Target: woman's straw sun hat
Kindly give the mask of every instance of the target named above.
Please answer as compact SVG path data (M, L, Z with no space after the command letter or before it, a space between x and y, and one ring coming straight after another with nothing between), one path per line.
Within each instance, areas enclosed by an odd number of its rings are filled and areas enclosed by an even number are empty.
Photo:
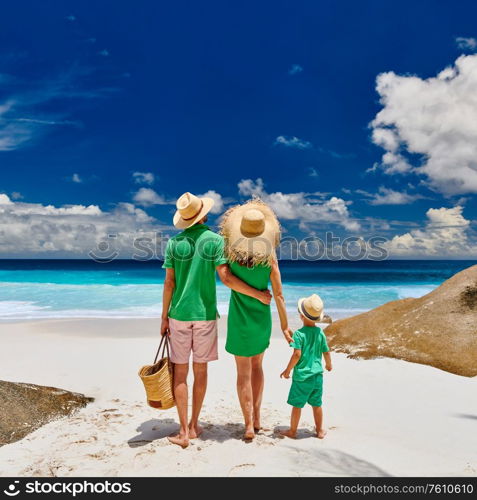
M324 307L322 299L316 294L312 294L311 296L304 298L300 298L298 302L298 312L300 313L308 319L318 322L322 321L324 313Z
M214 204L214 199L207 197L202 197L200 198L188 192L187 192L180 196L176 203L177 210L173 219L174 226L180 229L185 229L193 225L204 217L211 209Z
M255 198L243 204L232 207L224 214L221 225L221 232L225 240L225 247L227 258L231 261L247 262L251 265L264 264L270 264L275 257L275 249L280 240L280 225L276 216L271 208L259 199Z

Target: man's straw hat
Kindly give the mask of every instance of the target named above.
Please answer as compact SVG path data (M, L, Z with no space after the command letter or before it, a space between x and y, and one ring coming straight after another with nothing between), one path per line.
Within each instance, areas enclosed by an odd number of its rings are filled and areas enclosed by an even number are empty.
M280 225L276 216L270 207L260 200L256 198L243 204L232 207L224 214L221 225L221 232L225 240L225 250L227 257L230 261L246 262L251 265L264 264L271 264L275 256L275 249L280 240Z
M204 217L211 209L214 204L214 200L212 198L204 197L200 198L188 192L187 192L180 196L176 203L177 210L173 219L174 226L180 229L185 229L193 225Z
M298 302L298 311L304 316L312 321L320 322L323 318L323 309L324 307L322 299L316 294L312 294L311 296L304 298L300 298Z

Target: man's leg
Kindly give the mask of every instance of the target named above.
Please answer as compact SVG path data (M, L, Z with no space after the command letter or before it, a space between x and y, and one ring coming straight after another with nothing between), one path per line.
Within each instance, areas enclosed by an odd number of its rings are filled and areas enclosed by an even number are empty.
M192 413L189 425L189 434L191 439L198 437L203 429L199 426L198 421L205 395L207 386L207 378L208 362L213 361L218 359L217 320L207 320L205 321L194 321L192 324L192 333L193 368L194 374L193 397Z
M174 393L180 424L179 434L168 438L171 443L176 444L184 448L186 448L189 444L188 412L188 394L187 377L189 368L189 364L174 364Z
M245 422L245 428L244 439L249 440L254 438L255 434L253 424L253 397L251 375L252 370L250 357L235 356L237 371L237 390L239 399Z
M192 348L192 323L169 318L170 340L170 346L171 350L170 355L171 360L174 364L174 393L180 424L180 430L178 435L169 438L170 442L186 448L189 444L188 413L188 394L187 377L189 369L189 359Z
M251 357L252 370L252 374L251 378L253 398L253 423L255 432L258 432L261 428L261 422L260 413L263 393L264 385L264 377L262 365L264 353Z
M206 391L207 385L207 371L208 367L207 363L198 363L194 362L193 365L194 380L193 389L193 398L191 419L189 423L189 437L192 439L199 437L203 430L198 423L199 417Z

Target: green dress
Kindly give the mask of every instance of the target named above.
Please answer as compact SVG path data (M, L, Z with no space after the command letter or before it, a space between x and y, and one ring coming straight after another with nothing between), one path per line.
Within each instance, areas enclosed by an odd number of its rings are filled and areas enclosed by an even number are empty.
M271 307L264 304L258 300L232 290L230 300L227 327L226 351L234 355L250 357L262 353L269 346L272 327ZM233 261L230 265L232 273L254 288L264 290L268 288L271 270L271 266L259 265L252 267L242 266Z

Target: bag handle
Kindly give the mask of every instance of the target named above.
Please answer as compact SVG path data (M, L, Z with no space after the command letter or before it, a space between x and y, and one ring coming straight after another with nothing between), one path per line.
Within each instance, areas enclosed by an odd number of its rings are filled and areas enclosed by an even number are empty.
M167 351L167 355L168 359L170 357L169 350L169 340L168 335L169 337L169 331L167 331L167 333L162 336L158 349L155 356L153 364L155 364L156 363L162 348L161 358L164 358L164 355Z

